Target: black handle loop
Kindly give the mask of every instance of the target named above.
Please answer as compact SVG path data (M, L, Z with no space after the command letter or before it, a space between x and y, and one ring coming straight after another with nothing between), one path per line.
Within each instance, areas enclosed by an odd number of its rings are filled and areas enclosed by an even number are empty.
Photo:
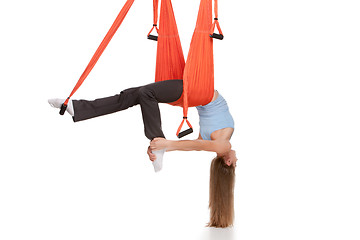
M158 40L158 36L153 35L149 35L148 34L147 39L157 41Z
M193 129L191 128L188 129L183 131L178 134L178 138L181 138L189 134L193 133Z
M223 40L224 36L221 34L214 33L209 35L211 36L209 37L221 40Z
M63 103L60 109L60 110L59 114L62 115L64 115L65 112L67 108L67 107L68 106Z

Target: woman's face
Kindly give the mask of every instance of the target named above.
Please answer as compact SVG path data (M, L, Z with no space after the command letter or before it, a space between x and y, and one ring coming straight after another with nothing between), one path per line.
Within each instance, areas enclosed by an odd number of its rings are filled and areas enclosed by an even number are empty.
M226 165L231 166L232 164L235 168L236 166L237 159L236 154L236 152L234 150L230 150L225 156L224 154L224 160Z

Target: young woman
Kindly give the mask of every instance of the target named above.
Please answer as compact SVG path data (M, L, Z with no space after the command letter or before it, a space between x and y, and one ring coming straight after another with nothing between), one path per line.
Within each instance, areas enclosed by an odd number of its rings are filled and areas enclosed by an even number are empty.
M147 152L151 161L156 161L156 156L153 151L163 150L170 151L178 150L181 151L206 151L215 152L216 156L212 161L210 173L210 196L209 205L211 216L208 226L221 227L226 227L232 225L234 216L233 193L235 178L236 154L231 148L230 139L234 130L234 122L224 98L216 91L211 102L203 106L197 106L200 122L200 133L198 139L194 140L188 140L172 141L165 139L161 126L161 118L158 103L169 103L174 102L180 98L183 92L183 80L167 80L133 88L129 88L114 96L97 99L92 101L84 100L72 100L68 102L67 112L73 117L73 121L76 122L124 110L135 105L140 105L143 119L145 136L151 141ZM50 99L49 102L52 107L60 108L65 99Z

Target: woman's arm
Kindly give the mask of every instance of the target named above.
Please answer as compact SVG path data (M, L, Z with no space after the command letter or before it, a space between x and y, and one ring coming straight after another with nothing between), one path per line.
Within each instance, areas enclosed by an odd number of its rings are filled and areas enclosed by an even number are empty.
M215 152L219 154L222 154L227 152L231 150L231 145L229 141L221 140L203 140L199 139L195 140L181 140L177 141L169 140L162 138L155 138L152 142L151 140L150 146L151 150L159 150L165 148L166 148L166 151L206 151Z

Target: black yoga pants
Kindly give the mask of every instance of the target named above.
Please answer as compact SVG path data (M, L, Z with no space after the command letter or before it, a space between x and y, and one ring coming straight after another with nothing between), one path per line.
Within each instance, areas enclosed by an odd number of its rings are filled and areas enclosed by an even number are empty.
M76 122L124 110L136 105L140 104L143 119L145 136L151 140L156 137L165 137L162 131L161 124L161 118L158 103L168 103L176 101L181 97L183 90L183 80L167 80L154 83L143 86L127 89L116 95L91 101L85 100L73 100L74 113L73 120Z

